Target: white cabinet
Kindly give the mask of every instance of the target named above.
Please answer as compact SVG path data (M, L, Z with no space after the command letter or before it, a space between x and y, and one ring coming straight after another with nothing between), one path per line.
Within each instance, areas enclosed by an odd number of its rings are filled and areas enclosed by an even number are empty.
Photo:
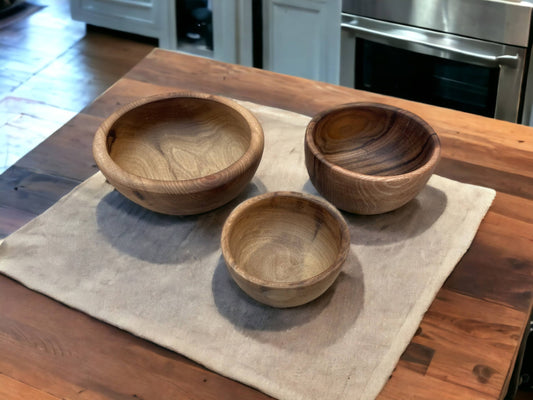
M175 2L170 0L70 0L72 19L82 21L93 25L159 39L159 47L170 49L176 48L176 13Z
M159 39L159 47L216 59L221 61L249 66L253 66L253 1L247 0L70 0L72 18L89 24ZM338 84L340 63L340 40L341 0L262 0L262 39L263 68L277 72Z
M263 0L263 68L277 72L338 84L339 80L340 56L340 46L341 0Z
M253 65L252 22L252 1L248 0L212 0L213 22L213 27L214 59L221 61L249 66Z
M93 25L158 39L159 47L216 59L222 61L252 66L252 2L248 0L84 0L70 0L72 18Z

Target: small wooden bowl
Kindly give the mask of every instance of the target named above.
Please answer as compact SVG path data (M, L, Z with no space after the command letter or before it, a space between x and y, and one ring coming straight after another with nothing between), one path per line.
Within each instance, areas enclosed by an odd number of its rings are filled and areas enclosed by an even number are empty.
M234 209L224 224L221 239L221 247L229 273L241 289L257 301L275 307L283 308L301 305L311 301L327 290L337 277L348 254L350 241L348 228L342 216L336 208L322 199L314 196L292 192L273 192L254 197L242 203Z
M247 110L229 99L201 93L170 93L140 99L129 104L106 119L96 133L93 144L93 155L98 166L109 182L123 195L140 205L156 212L177 215L190 215L212 210L234 199L252 178L261 160L264 144L263 131L257 119Z
M318 114L308 124L305 136L305 161L310 179L317 191L338 208L349 212L361 214L380 214L399 208L414 198L426 184L433 172L440 158L440 142L436 133L425 121L408 111L387 105L371 103L352 103L338 106Z

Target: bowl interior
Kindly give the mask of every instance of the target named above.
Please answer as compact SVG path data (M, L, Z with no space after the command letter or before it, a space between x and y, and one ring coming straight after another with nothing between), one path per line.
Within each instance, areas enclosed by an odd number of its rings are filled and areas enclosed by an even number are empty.
M240 274L261 284L272 283L276 284L300 282L318 275L334 265L342 249L342 232L337 219L319 204L290 196L276 196L271 198L266 198L253 204L238 215L232 226L228 241L230 251L235 263L234 267Z
M193 179L213 174L226 168L243 156L249 147L251 139L250 128L245 118L229 106L212 100L192 97L176 97L156 101L141 105L127 112L115 121L109 131L107 138L107 150L110 156L117 165L131 174L145 178L168 181Z
M337 109L323 115L316 124L313 134L313 139L318 150L326 160L345 169L365 175L390 176L400 175L416 170L427 163L438 146L438 141L432 129L422 120L410 113L390 107L382 107L375 105L355 105Z

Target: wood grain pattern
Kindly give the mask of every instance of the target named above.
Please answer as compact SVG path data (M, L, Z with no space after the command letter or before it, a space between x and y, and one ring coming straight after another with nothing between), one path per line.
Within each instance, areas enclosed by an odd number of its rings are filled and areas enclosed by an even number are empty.
M29 399L36 400L59 400L59 398L48 394L23 383L13 379L0 373L0 398L4 399L25 400Z
M0 292L3 298L0 307L2 314L0 321L0 345L2 349L0 360L0 371L11 378L62 399L98 400L135 399L185 399L232 400L237 398L268 399L271 398L243 385L231 390L232 381L205 369L184 357L98 321L80 312L65 306L45 296L29 290L6 277L0 279ZM6 396L1 400L17 400L19 398ZM198 396L198 387L202 393Z
M1 189L0 206L8 210L21 209L21 217L11 216L1 232L8 232L23 224L28 213L38 214L63 193L62 178L84 179L92 174L90 148L86 143L84 121L103 119L129 102L144 96L179 90L191 90L223 95L298 112L311 116L338 104L360 101L380 102L404 108L420 116L434 128L442 142L442 158L437 171L442 176L496 188L499 192L470 249L457 266L422 321L421 332L412 339L433 356L422 357L416 347L410 345L378 399L504 399L533 303L533 242L531 177L533 172L533 128L380 95L159 50L155 50L72 121L43 145L51 158L60 157L64 164L47 161L43 152L36 148L37 163L30 154L17 165L17 174L30 183L47 174L47 185L31 185L32 193L14 191L7 174L0 176ZM37 351L31 346L13 346L11 341L0 340L0 371L6 375L60 398L94 398L109 399L141 397L145 399L174 398L206 399L225 398L265 399L269 397L250 388L208 371L180 356L104 324L30 290L0 275L0 338L5 336L11 329L1 323L7 319L18 321L21 331L54 337L54 342L70 350L67 357L59 357ZM76 147L73 143L80 143L76 152L83 167L79 167L75 157L65 155Z
M28 169L37 172L50 175L57 175L80 181L93 174L98 170L91 152L94 134L102 122L101 118L84 115L79 116L67 122L59 129L32 152L31 156L25 156L17 162L17 167ZM60 172L64 169L64 164L73 165L68 171ZM55 154L53 157L50 156L51 152ZM74 136L73 132L79 133Z
M21 210L19 208L0 206L0 238L5 237L19 228L26 223L30 221L38 215L34 213Z
M224 225L221 238L221 246L228 270L235 281L248 295L260 302L278 308L294 307L310 302L322 294L336 279L348 254L350 239L347 225L342 216L333 206L314 196L292 192L273 192L254 197L242 203L230 214Z
M1 175L0 184L0 191L2 194L2 205L37 215L43 212L58 200L58 198L67 193L80 183L80 181L64 177L53 176L22 168L14 165Z
M485 304L483 300L457 294L447 289L442 289L434 301L421 324L418 332L413 339L413 343L428 348L432 348L434 352L422 375L417 379L413 379L414 398L429 398L431 392L435 388L430 386L432 382L438 383L439 393L445 398L500 398L506 393L500 389L506 386L506 365L498 363L504 353L511 351L518 336L522 335L524 327L522 323L520 312L495 303ZM408 388L399 386L406 373L412 376L412 372L421 373L408 364L402 369L403 364L410 362L411 356L404 354L389 383L381 394L383 398L401 398L402 394L407 396ZM488 324L486 313L493 315L492 321ZM456 299L462 299L461 304L457 303ZM463 381L470 384L462 386ZM399 381L395 377L403 377ZM455 362L460 359L460 363Z
M408 111L385 105L369 103L353 103L335 107L318 114L312 119L307 128L305 138L305 162L312 183L321 194L339 208L345 211L361 214L378 214L394 210L404 205L415 197L425 185L431 176L440 158L440 142L436 133L427 123Z
M116 189L131 200L151 210L167 214L182 215L196 214L212 210L234 199L252 178L261 160L264 144L262 128L257 120L250 112L233 101L215 96L196 93L166 93L134 101L111 115L96 132L93 147L94 158L101 171Z

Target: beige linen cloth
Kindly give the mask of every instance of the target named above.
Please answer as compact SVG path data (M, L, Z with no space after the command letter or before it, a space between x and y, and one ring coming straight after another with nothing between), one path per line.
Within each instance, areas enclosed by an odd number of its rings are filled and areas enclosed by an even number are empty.
M243 102L263 124L266 142L263 159L253 181L239 198L218 210L198 216L176 217L160 215L143 209L121 196L97 173L66 196L50 209L7 238L0 247L0 270L27 286L102 320L185 355L213 370L281 399L373 399L379 394L440 287L469 246L495 195L493 190L460 183L435 176L417 198L399 210L380 216L344 215L351 230L351 250L342 272L330 290L314 302L294 309L275 309L263 306L250 299L233 283L226 270L219 246L220 234L225 219L233 208L244 199L267 191L288 190L316 193L308 178L304 163L303 140L309 117Z

